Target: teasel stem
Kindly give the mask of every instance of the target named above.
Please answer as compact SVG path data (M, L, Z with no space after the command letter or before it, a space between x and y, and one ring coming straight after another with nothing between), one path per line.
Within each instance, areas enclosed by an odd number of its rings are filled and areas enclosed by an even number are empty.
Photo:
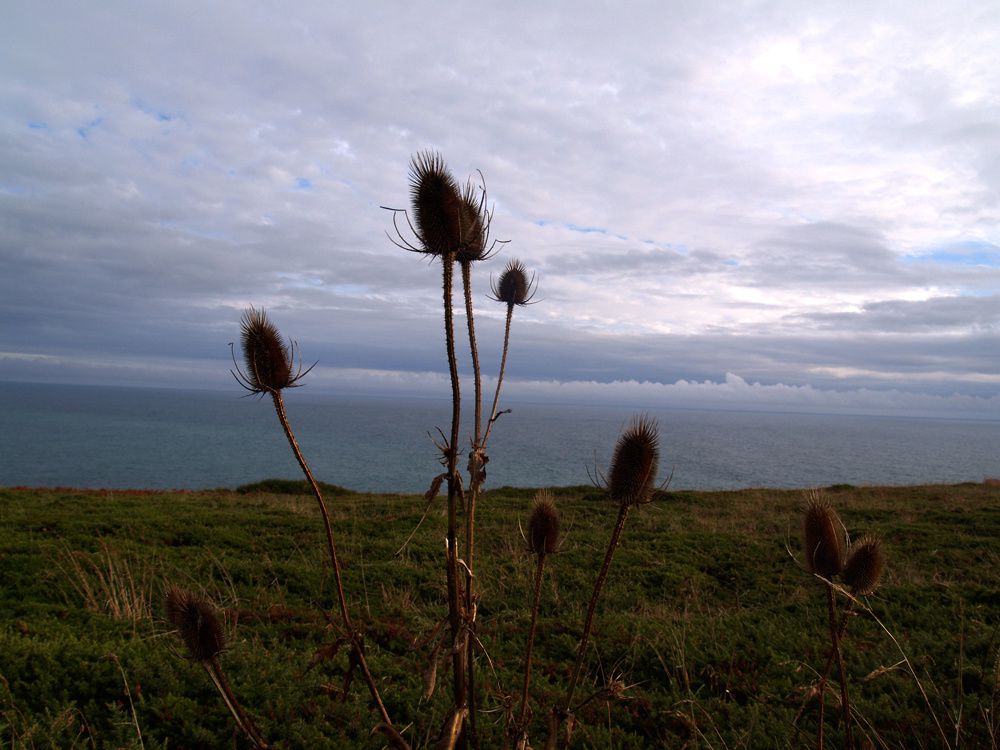
M324 525L328 549L332 565L341 617L344 626L351 641L354 653L370 692L372 698L383 722L389 726L393 726L369 667L358 634L354 629L349 614L342 579L338 553L328 510L320 489L300 449L287 416L282 395L280 390L272 390L271 394L277 415L290 446L310 486L319 506Z
M853 750L854 745L853 741L848 690L846 675L840 643L840 628L837 623L836 609L833 588L828 581L826 587L827 593L829 624L833 651L837 664L839 673L842 709L845 726L845 750Z
M266 749L268 746L250 718L242 708L225 677L217 657L202 662L202 664L226 705L238 726L256 748Z
M820 700L819 711L819 725L817 731L817 750L822 750L824 745L823 733L824 731L825 689L835 657L835 650L831 647L820 681L818 691ZM842 642L845 637L850 617L853 611L854 602L850 601L842 614L838 631L838 643Z
M458 578L457 523L457 449L459 438L461 398L455 346L452 291L455 253L450 251L441 256L443 272L443 292L446 344L452 390L452 420L447 460L448 506L447 510L448 518L446 567L449 620L452 638L453 688L456 711L467 708L467 685L464 662L466 654L460 643L464 624L460 612L460 599Z
M537 558L530 626L527 640L521 702L516 723L519 730L523 730L527 709L530 675L532 663L533 642L536 634L537 616L540 602L541 586L546 555L544 550L537 554Z
M514 307L514 303L508 303L505 328L504 340L500 365L495 393L493 400L490 416L483 441L484 446L489 437L496 419L498 404L504 376L507 357L509 349L509 338Z
M470 465L471 473L469 494L466 511L466 615L469 632L466 657L470 739L472 747L479 748L476 704L474 650L475 644L475 582L474 578L475 538L475 514L477 497L481 488L483 449L485 443L481 443L482 425L482 384L477 342L475 331L471 276L472 261L461 262L466 316L474 378L474 404L475 412L473 454Z
M568 715L572 702L573 695L580 677L585 659L586 650L591 632L597 603L607 576L611 563L619 542L631 504L621 501L618 517L601 567L589 602L583 631L569 687L562 708L563 715Z

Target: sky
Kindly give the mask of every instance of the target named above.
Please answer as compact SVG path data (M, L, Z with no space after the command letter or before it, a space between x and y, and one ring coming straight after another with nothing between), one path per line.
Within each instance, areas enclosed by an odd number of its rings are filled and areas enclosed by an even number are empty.
M263 306L310 365L309 386L339 392L445 393L447 388L439 265L390 243L391 208L409 206L408 162L419 150L439 151L459 181L481 173L494 209L493 235L507 241L496 257L473 270L481 355L488 378L497 370L505 309L488 298L490 281L511 257L521 259L537 278L537 304L516 310L507 376L510 391L532 397L658 405L866 410L1000 417L1000 4L980 2L568 2L479 4L451 2L295 3L230 2L76 3L10 0L0 30L0 380L232 388L229 342L238 340L240 315L247 305Z

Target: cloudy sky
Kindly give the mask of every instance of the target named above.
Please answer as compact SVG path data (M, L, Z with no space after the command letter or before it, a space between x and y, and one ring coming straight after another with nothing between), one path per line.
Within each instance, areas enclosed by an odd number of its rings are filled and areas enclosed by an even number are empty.
M438 267L392 246L385 234L392 217L379 205L408 206L408 159L422 148L439 150L459 179L481 169L495 209L494 234L509 241L497 259L476 268L483 358L495 370L504 309L488 300L489 277L515 256L537 273L539 303L517 312L509 374L514 390L579 398L827 405L838 410L869 404L1000 416L1000 10L996 3L831 2L467 3L76 3L11 1L0 29L0 379L228 387L229 350L246 304L263 305L312 362L314 388L439 390L445 370Z

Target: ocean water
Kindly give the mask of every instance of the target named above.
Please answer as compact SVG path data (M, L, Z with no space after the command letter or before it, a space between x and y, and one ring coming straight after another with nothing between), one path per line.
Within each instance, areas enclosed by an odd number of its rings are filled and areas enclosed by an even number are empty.
M0 485L194 489L236 486L272 477L301 477L268 399L240 398L240 391L218 392L8 383L0 390ZM649 410L660 423L662 442L661 478L672 472L673 488L812 487L841 483L866 484L954 483L1000 475L1000 422L887 417L691 410ZM362 491L422 492L440 469L430 434L438 426L447 432L451 420L448 400L326 396L303 389L290 392L285 402L300 445L318 479ZM487 486L562 486L588 483L595 467L606 467L617 435L634 410L602 406L508 402L513 412L500 417L490 442Z

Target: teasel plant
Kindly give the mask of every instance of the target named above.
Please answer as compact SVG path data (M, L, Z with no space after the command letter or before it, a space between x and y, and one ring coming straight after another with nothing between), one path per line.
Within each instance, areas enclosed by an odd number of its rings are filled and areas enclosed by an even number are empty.
M165 594L164 606L167 620L174 628L186 648L191 659L199 663L205 670L233 718L238 728L255 748L263 750L269 747L249 715L239 703L223 671L219 658L226 647L226 634L212 606L202 598L194 593L176 586L167 586Z
M363 635L354 625L350 616L345 595L337 546L328 509L320 488L300 448L288 418L283 395L285 389L295 387L314 365L304 369L300 357L296 358L297 344L283 339L278 329L267 316L266 311L251 306L246 309L241 320L241 344L243 363L242 369L233 354L233 375L249 394L261 397L270 396L279 421L292 451L306 479L317 502L323 522L327 546L332 568L343 635L335 642L336 647L347 642L351 649L351 666L359 668L381 720L377 728L388 738L394 748L408 747L393 725L366 659Z
M845 720L845 747L849 749L853 747L847 682L841 647L834 588L834 579L842 572L845 562L844 529L839 517L830 503L825 500L819 492L813 491L808 495L803 524L803 549L807 571L821 580L826 592L831 649L830 653L837 665L840 678L841 703ZM819 689L819 714L817 730L817 747L822 750L824 743L825 709L825 678L821 678Z
M440 153L424 151L412 158L410 168L410 210L392 209L394 234L388 237L399 248L441 260L445 339L452 395L452 416L450 434L440 445L448 492L447 509L446 570L455 709L465 717L456 740L458 747L478 746L476 727L474 648L475 597L474 556L475 501L485 475L485 447L482 438L482 410L481 379L472 300L472 264L493 256L500 242L490 237L492 211L488 208L485 187L480 183L479 193L471 180L460 186L448 169ZM455 345L453 298L454 268L456 262L461 266L469 340L474 372L475 406L474 434L469 464L471 494L466 498L458 466L461 407L461 392ZM458 511L460 500L466 511L466 549L462 567L465 572L465 587L463 596L458 545ZM437 477L427 494L428 501L432 500L440 483Z
M843 657L843 645L848 625L858 598L872 594L878 588L885 566L885 554L881 539L873 535L865 535L849 545L845 543L846 535L842 523L835 510L818 492L813 491L808 496L803 527L804 549L807 570L822 581L826 589L831 647L818 687L819 715L817 730L817 747L821 750L824 746L824 725L825 689L833 663L837 663L840 680L842 717L845 729L845 747L852 748L854 744L847 677ZM835 589L847 594L848 602L838 621L835 597ZM838 576L842 586L833 583Z
M597 478L610 500L618 505L618 513L604 558L598 573L589 602L568 689L562 704L552 712L547 749L568 746L575 722L574 714L583 704L574 706L573 699L585 662L597 604L622 535L629 512L633 507L650 503L657 488L656 482L659 460L659 432L657 422L645 415L636 415L621 433L616 444L608 472L605 476L599 472Z
M529 747L527 734L525 730L528 716L528 708L533 649L540 603L543 574L547 556L558 552L562 542L559 517L552 494L547 491L541 491L536 494L528 524L527 544L529 552L535 556L535 570L530 624L525 647L524 671L519 709L508 734L514 737L516 750L525 750Z

